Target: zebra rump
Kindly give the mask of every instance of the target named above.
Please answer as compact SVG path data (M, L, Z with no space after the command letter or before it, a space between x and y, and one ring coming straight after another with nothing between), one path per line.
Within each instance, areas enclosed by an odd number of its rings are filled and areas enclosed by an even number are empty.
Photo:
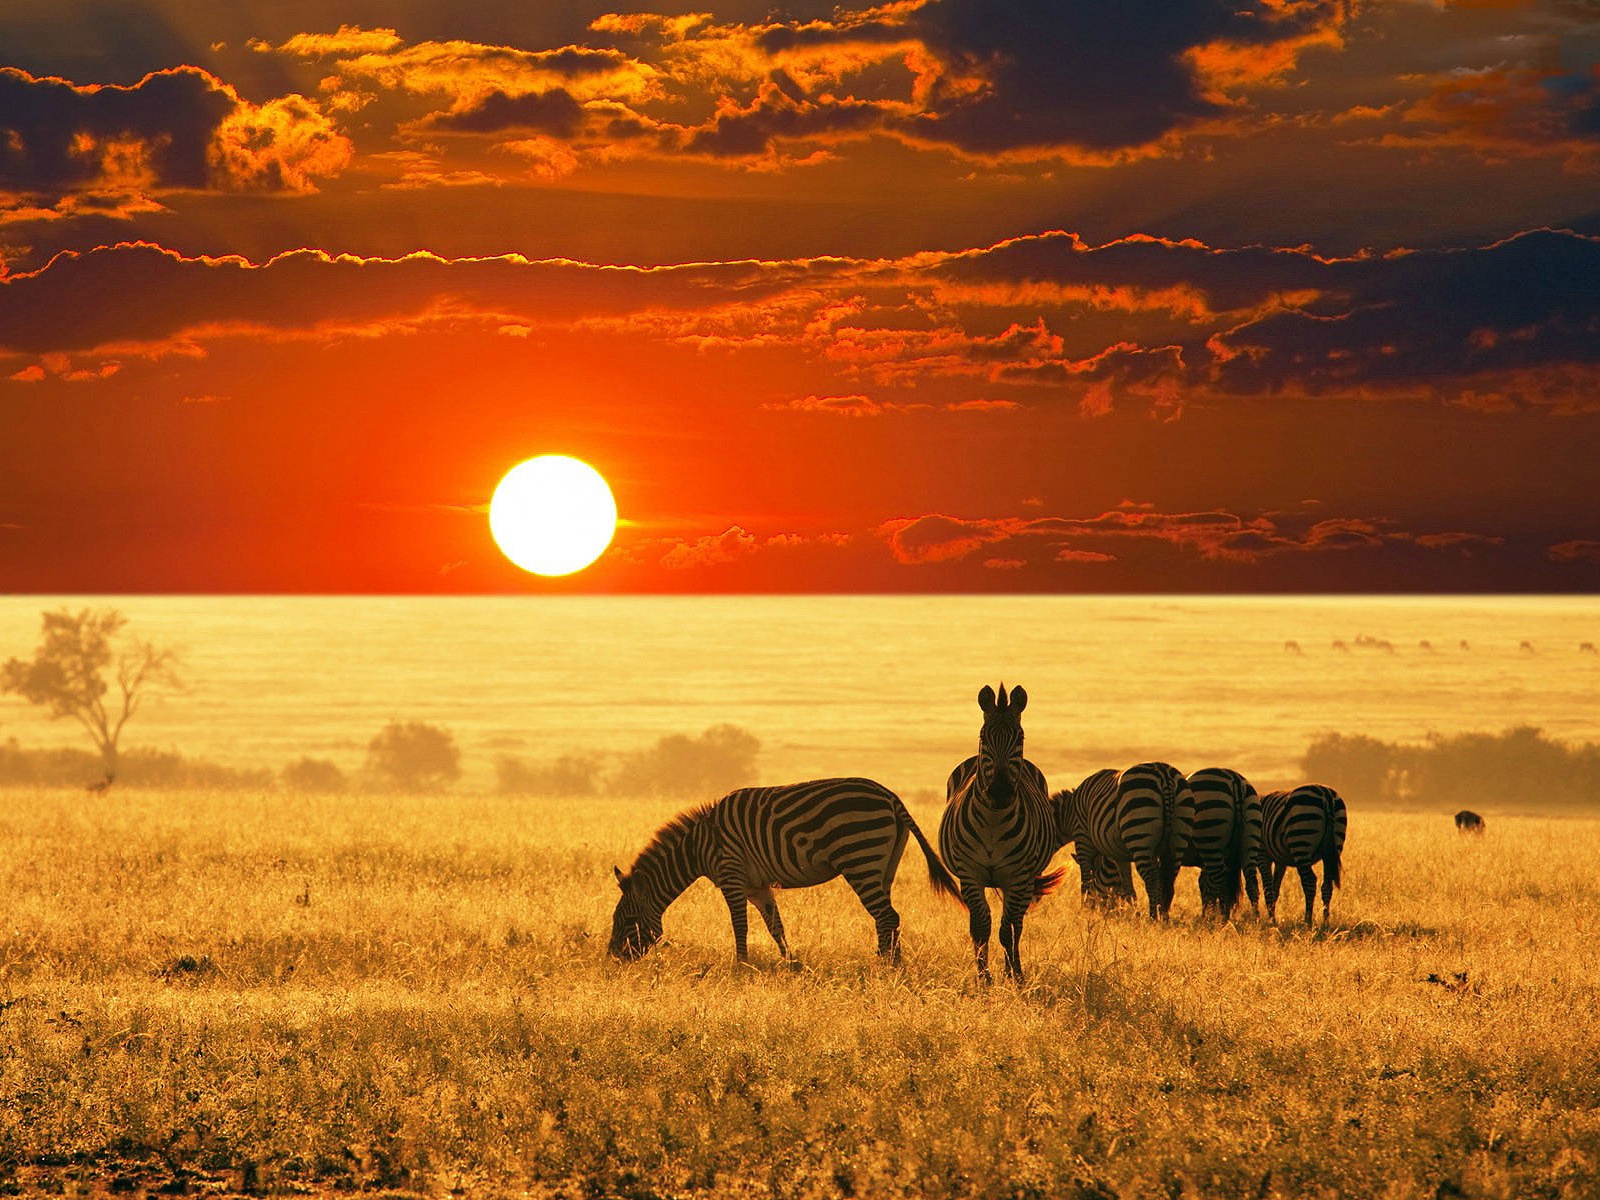
M1299 875L1305 895L1307 924L1311 924L1317 884L1314 866L1319 863L1324 867L1322 884L1323 918L1326 923L1332 891L1342 885L1342 854L1347 826L1346 804L1333 788L1318 784L1306 784L1287 791L1270 792L1261 797L1262 825L1261 846L1254 862L1246 871L1246 886L1253 904L1257 896L1254 875L1258 869L1265 889L1269 917L1275 920L1275 908L1283 874L1292 867Z
M1145 885L1151 919L1166 916L1170 910L1173 885L1191 835L1194 817L1194 797L1183 774L1167 763L1151 762L1134 765L1121 773L1104 769L1086 778L1077 787L1052 797L1059 839L1073 842L1085 897L1091 900L1132 896L1131 876L1125 866L1136 866Z
M1244 868L1258 857L1261 834L1261 804L1255 789L1241 773L1225 768L1206 768L1189 774L1188 781L1194 797L1195 819L1191 838L1183 857L1183 865L1201 868L1200 889L1205 910L1218 909L1225 920L1229 919L1241 896Z

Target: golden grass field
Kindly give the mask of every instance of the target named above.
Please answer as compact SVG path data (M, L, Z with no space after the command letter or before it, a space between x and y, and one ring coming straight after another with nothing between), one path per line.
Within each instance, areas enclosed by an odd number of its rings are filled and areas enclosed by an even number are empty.
M895 898L904 918L906 964L898 971L877 965L870 922L842 883L781 895L790 940L806 969L781 971L758 920L751 934L757 968L736 969L722 900L703 882L667 914L667 944L632 967L606 959L614 861L624 866L673 806L654 803L114 792L107 797L12 789L0 798L0 1192L315 1192L567 1196L1299 1197L1593 1196L1600 1192L1600 821L1497 816L1482 840L1458 838L1447 816L1352 812L1344 886L1325 937L1299 927L1299 885L1286 879L1283 929L1201 923L1194 871L1184 872L1171 927L1151 928L1139 912L1086 916L1072 886L1035 909L1024 936L1027 987L974 985L962 910L929 894L920 854L909 848ZM938 810L911 806L931 836Z

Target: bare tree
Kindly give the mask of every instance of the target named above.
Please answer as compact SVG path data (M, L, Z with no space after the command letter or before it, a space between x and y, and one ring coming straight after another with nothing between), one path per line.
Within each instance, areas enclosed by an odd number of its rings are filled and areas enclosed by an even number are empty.
M10 659L0 669L0 692L14 692L30 703L46 708L51 719L73 718L83 726L103 759L106 787L115 777L118 764L118 744L124 728L153 690L180 688L177 651L141 639L123 638L120 647L114 646L128 619L115 608L43 613L41 641L31 660Z

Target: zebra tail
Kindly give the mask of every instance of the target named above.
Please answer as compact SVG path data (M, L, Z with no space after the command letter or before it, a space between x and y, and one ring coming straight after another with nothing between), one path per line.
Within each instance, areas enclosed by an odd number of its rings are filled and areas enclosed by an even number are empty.
M965 902L961 895L960 885L941 859L901 801L896 797L898 812L921 848L926 860L929 873L930 885L934 891L952 898L965 907Z
M1339 842L1336 819L1336 809L1330 804L1325 814L1325 827L1320 856L1323 862L1325 879L1336 888L1341 887L1342 848Z
M1038 904L1043 898L1056 890L1063 880L1067 871L1063 868L1036 877L1033 884L1033 893L1029 904L1030 908Z

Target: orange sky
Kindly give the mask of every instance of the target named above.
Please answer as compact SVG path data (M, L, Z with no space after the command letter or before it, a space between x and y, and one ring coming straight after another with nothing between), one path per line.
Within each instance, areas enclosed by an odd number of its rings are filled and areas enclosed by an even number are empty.
M270 6L72 1L0 14L0 580L6 592L963 591L1591 591L1600 585L1600 525L1594 501L1600 418L1600 17L1581 5L1194 0L1036 5L920 0L859 7L734 3L675 10L423 0L293 0ZM548 451L583 456L610 478L626 523L599 564L564 582L525 576L494 549L482 509L501 473Z

